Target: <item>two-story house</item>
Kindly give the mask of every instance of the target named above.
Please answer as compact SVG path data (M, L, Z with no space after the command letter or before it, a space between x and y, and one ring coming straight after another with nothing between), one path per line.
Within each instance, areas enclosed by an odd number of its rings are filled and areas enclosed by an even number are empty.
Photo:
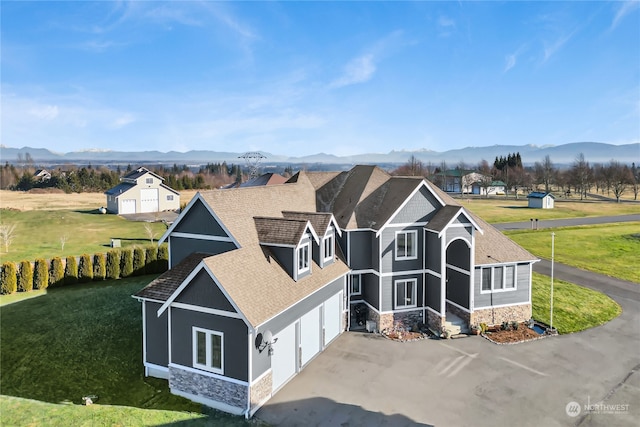
M368 307L368 319L379 331L399 323L409 328L421 322L437 330L454 318L469 323L497 324L505 320L527 320L531 315L531 265L537 259L483 221L468 212L443 192L421 178L393 177L375 166L357 166L344 173L297 173L284 184L210 191L197 194L160 240L169 242L170 269L134 296L141 301L143 314L143 360L146 375L169 379L170 391L215 408L249 417L349 326L351 309L356 304Z

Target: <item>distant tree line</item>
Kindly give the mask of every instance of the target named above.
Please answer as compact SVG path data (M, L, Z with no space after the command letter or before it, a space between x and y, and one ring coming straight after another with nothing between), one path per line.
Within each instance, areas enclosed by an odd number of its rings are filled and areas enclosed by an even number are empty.
M123 172L119 165L115 170L102 166L95 167L91 166L79 167L68 165L47 171L51 175L46 177L35 177L36 170L30 155L29 162L23 162L19 167L7 162L0 169L0 189L26 191L36 188L57 188L68 193L75 192L103 192L113 187L119 183L122 176L132 171L132 166L128 165ZM160 166L147 168L163 178L165 184L177 191L195 189L211 189L230 184L236 181L240 182L247 179L240 165L223 163L208 163L195 172L185 165L179 166L175 164L171 167Z
M484 159L476 165L467 165L462 162L452 167L443 161L437 164L422 162L412 155L405 164L392 171L393 175L422 176L428 179L440 188L445 189L453 171L461 171L465 173L477 172L482 176L477 184L486 188L494 181L503 181L508 191L528 190L538 189L548 192L553 191L560 192L568 197L573 196L585 199L591 192L613 197L619 202L622 194L631 192L637 201L640 185L640 170L634 162L630 166L615 160L591 165L582 153L578 154L569 168L561 169L557 168L548 155L531 167L524 167L520 153L511 153L506 156L496 157L492 166Z

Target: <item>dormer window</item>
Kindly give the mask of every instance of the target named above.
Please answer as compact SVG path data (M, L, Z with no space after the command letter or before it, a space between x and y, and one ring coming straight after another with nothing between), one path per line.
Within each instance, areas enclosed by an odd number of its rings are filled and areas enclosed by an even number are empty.
M301 246L297 249L298 261L298 273L300 273L308 271L310 267L310 243L306 243Z
M330 229L330 232L326 234L323 240L323 252L325 261L332 260L334 256L334 238L333 229Z

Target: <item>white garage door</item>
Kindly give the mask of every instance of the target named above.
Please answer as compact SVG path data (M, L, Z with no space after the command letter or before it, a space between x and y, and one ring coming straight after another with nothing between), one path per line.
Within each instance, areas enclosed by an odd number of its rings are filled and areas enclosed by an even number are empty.
M159 210L158 197L158 189L141 189L141 212L156 212Z
M342 309L341 311L342 291L327 300L324 304L324 345L326 345L339 335L341 328Z
M304 366L321 350L320 317L320 313L321 306L319 306L300 318L300 335L301 357L301 365Z
M273 392L278 389L289 379L296 373L296 323L289 325L289 326L274 336L278 340L273 346L274 352L271 358L272 368L272 378Z
M132 214L136 213L136 200L134 199L123 199L121 202L121 208L119 213L122 214Z

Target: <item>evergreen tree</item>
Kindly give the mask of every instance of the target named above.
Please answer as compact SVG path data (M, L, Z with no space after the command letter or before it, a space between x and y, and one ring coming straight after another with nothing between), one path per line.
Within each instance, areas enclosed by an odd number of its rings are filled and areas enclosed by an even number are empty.
M19 273L17 277L17 288L19 292L30 292L33 288L33 271L32 267L31 262L24 260L20 262L20 266Z
M49 283L49 275L46 261L43 259L36 259L35 262L34 274L34 278L33 282L34 284L34 288L39 290L47 288Z

